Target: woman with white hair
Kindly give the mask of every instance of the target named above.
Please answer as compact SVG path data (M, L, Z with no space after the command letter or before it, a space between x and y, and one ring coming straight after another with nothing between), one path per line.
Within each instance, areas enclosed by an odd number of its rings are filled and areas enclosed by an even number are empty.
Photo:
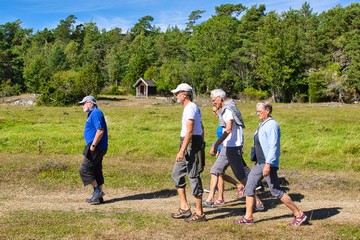
M262 122L260 124L254 135L254 143L256 155L256 165L251 169L246 186L246 212L245 216L235 221L238 224L253 224L253 208L255 201L255 191L258 181L263 177L265 178L269 187L271 194L279 199L291 210L294 215L294 220L288 225L293 226L299 226L306 221L307 217L303 212L299 210L288 194L286 194L280 186L277 172L279 168L280 148L280 128L277 122L271 117L272 109L272 105L266 101L261 101L256 106L256 113Z

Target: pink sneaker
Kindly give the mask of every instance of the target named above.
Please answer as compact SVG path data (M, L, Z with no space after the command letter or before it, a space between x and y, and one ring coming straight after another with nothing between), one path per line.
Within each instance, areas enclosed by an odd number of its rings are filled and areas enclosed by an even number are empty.
M247 219L244 217L243 217L239 219L234 221L234 223L239 224L248 224L246 225L252 224L254 223L253 219Z
M302 211L302 214L298 217L294 217L293 221L290 223L289 224L290 226L294 226L295 227L299 226L304 222L306 221L307 217Z
M226 202L222 199L215 199L214 204L215 205L220 205L225 203Z

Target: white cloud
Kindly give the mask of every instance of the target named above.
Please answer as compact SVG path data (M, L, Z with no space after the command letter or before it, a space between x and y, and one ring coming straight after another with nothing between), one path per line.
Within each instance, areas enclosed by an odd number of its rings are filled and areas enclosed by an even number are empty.
M170 26L174 27L176 26L181 29L185 29L188 16L183 13L185 12L179 11L162 11L159 15L159 17L154 19L154 20L153 24L157 26L155 27L160 27L162 31L164 31Z
M110 19L107 18L103 16L96 16L93 20L97 25L99 29L100 30L105 29L108 31L117 27L122 29L122 33L126 33L126 31L133 27L133 24L130 22L126 20L119 17L110 18Z

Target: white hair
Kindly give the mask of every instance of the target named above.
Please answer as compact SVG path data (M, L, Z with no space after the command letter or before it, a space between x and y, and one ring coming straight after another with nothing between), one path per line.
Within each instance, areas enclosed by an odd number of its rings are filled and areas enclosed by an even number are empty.
M267 110L268 110L270 115L271 115L272 111L272 104L268 101L260 101L256 106L262 109Z
M226 99L226 95L225 91L224 91L221 89L215 89L211 91L210 97L220 97L224 100Z

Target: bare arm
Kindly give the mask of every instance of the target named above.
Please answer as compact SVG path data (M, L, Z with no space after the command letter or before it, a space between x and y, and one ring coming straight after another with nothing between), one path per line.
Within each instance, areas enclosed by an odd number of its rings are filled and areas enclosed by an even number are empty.
M232 128L232 124L235 122L232 120L230 120L226 122L225 130L224 131L222 135L213 146L210 150L210 154L213 155L215 155L217 151L218 147L228 136L231 132Z
M90 148L90 151L95 151L95 147L93 147L93 145L97 146L97 145L100 141L102 138L104 134L104 129L98 129L96 132L94 139Z
M179 151L176 157L176 161L182 161L184 157L185 153L185 151L192 137L194 128L194 120L190 119L189 118L186 122L186 127L187 131L184 138L183 142Z

